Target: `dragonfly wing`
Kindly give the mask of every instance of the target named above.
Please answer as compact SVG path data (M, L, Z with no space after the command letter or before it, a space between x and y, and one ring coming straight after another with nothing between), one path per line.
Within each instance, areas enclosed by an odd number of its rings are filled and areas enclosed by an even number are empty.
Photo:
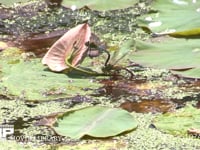
M115 65L126 56L127 56L130 51L134 46L135 45L135 41L133 40L129 40L124 43L122 45L119 49L120 50L115 51L109 63L109 64L113 66Z

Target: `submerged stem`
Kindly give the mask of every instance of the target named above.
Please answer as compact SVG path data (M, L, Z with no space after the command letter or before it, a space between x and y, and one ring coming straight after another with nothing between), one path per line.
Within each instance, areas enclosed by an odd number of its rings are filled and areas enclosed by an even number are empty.
M78 71L81 72L92 75L94 75L99 74L97 72L93 72L89 71L79 68L73 66L68 62L70 61L66 61L66 65L73 69Z
M79 68L75 67L70 64L68 60L66 61L66 65L75 70L80 72L94 76L112 76L109 74L104 73L100 73L93 71L89 71Z

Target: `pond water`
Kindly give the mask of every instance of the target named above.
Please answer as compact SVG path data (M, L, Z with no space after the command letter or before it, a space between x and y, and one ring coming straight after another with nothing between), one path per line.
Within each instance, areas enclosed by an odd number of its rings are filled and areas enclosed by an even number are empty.
M156 128L152 128L155 119L160 115L170 113L174 113L190 105L198 109L200 108L199 97L200 81L186 78L175 75L167 69L157 69L145 67L135 63L131 56L135 51L130 47L132 52L123 57L123 53L118 52L121 59L108 76L108 74L100 76L89 75L72 69L72 72L63 72L59 73L50 71L47 66L42 65L41 60L52 45L69 30L79 24L85 23L87 19L90 26L91 26L92 34L90 39L94 45L91 49L95 49L100 47L109 51L111 58L115 59L116 53L126 41L136 38L142 40L149 38L148 34L143 32L137 25L136 21L138 17L147 13L149 8L148 7L151 1L141 1L129 8L101 12L90 9L86 7L75 11L62 7L49 7L44 1L36 1L25 3L21 3L12 8L4 7L0 7L0 17L3 21L0 25L0 64L0 122L14 125L15 129L14 136L34 137L59 136L50 126L40 126L46 124L51 124L60 113L85 107L99 105L114 108L121 108L127 111L137 119L139 123L138 127L133 131L119 136L109 137L104 139L91 137L86 137L82 139L71 139L67 137L65 141L57 141L53 143L39 139L35 141L16 140L17 144L12 140L6 142L13 142L11 145L15 148L19 146L18 143L24 143L23 149L30 149L32 145L43 149L58 149L63 147L59 144L64 144L64 150L67 143L72 148L76 145L92 146L89 144L96 144L101 141L106 144L114 141L117 143L115 146L111 144L111 148L122 148L143 149L144 147L148 149L154 148L158 149L165 145L170 149L178 147L184 149L186 144L190 148L200 148L199 138L189 138L167 134ZM80 66L79 69L96 72L102 72L107 56L104 52L100 55L94 58L87 57ZM3 1L1 2L9 6L13 1ZM130 71L134 76L130 78ZM150 140L149 144L144 141ZM29 141L31 146L27 145Z

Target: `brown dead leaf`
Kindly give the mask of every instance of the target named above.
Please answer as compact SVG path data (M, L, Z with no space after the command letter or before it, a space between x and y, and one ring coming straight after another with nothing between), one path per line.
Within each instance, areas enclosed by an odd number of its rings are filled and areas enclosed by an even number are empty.
M21 48L27 51L33 51L35 54L37 50L39 50L44 49L42 50L43 52L47 50L47 48L51 47L58 39L64 35L68 30L64 29L62 29L60 30L52 31L48 33L33 33L28 36L29 37L23 38L19 41L20 45L20 47L23 47Z
M127 101L121 104L120 107L123 109L127 110L128 112L132 112L134 111L138 113L150 113L148 112L156 113L160 112L164 113L172 111L176 108L176 104L172 101L166 100L157 99L155 100L143 100L139 102L135 102Z

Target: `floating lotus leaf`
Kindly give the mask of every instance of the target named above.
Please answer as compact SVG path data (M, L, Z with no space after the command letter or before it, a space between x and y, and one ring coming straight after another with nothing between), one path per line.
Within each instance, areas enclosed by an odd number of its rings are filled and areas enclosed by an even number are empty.
M158 0L153 2L152 7L154 11L155 9L154 13L151 13L144 16L138 20L139 25L145 28L149 28L152 32L157 33L165 34L166 33L174 33L170 35L173 36L200 36L199 27L200 22L199 18L200 12L199 4L200 6L200 1L184 0L185 1L179 0Z
M113 1L105 0L91 0L93 1L89 0L63 0L62 5L70 8L71 7L81 8L85 6L86 6L92 9L97 10L103 11L104 10L108 10L121 9L129 7L134 5L138 0L117 0Z
M83 137L87 135L90 136L94 137L103 138L117 135L126 131L134 130L137 126L137 122L131 114L124 110L116 108L103 107L99 106L94 106L92 107L88 107L73 111L74 112L67 112L63 114L64 115L58 117L58 121L55 124L54 129L59 135L68 136L72 138L78 139Z
M67 75L63 73L56 73L52 72L45 67L41 63L41 59L32 59L27 61L21 60L16 61L18 62L13 63L2 61L0 63L1 70L0 75L1 82L0 83L0 94L10 97L17 97L22 98L26 100L38 100L36 101L45 100L49 100L61 98L74 96L78 94L82 94L85 95L91 93L92 90L86 91L85 92L84 88L88 88L93 89L97 88L99 84L90 81L90 79L85 76L75 72Z
M178 74L179 75L187 78L191 78L200 79L200 68L194 68L192 69L180 71L172 71L174 74Z
M161 130L161 131L175 135L187 135L188 131L192 129L200 129L200 110L195 108L191 106L187 106L187 107L181 109L176 112L174 112L163 114L155 118L154 123L157 129Z
M163 37L163 39L158 39L157 42L141 42L137 42L137 48L138 52L135 53L133 57L134 61L145 66L164 68L175 70L173 73L183 75L181 76L192 78L200 78L199 64L200 52L199 45L200 39L196 39L200 37L200 23L199 19L200 11L199 7L200 1L189 1L191 0L177 1L166 0L164 1L154 1L152 7L155 13L148 14L139 19L138 22L140 26L153 32L158 35L168 35L179 38L193 38L192 40L184 39L179 39L169 38ZM157 40L152 39L152 41L156 41Z
M133 53L132 60L137 63L141 64L145 66L153 67L170 69L175 70L182 70L187 69L196 68L200 67L200 53L199 44L200 40L198 39L194 39L190 40L182 39L168 38L165 40L161 39L161 42L150 42L137 41L136 44L136 52Z

